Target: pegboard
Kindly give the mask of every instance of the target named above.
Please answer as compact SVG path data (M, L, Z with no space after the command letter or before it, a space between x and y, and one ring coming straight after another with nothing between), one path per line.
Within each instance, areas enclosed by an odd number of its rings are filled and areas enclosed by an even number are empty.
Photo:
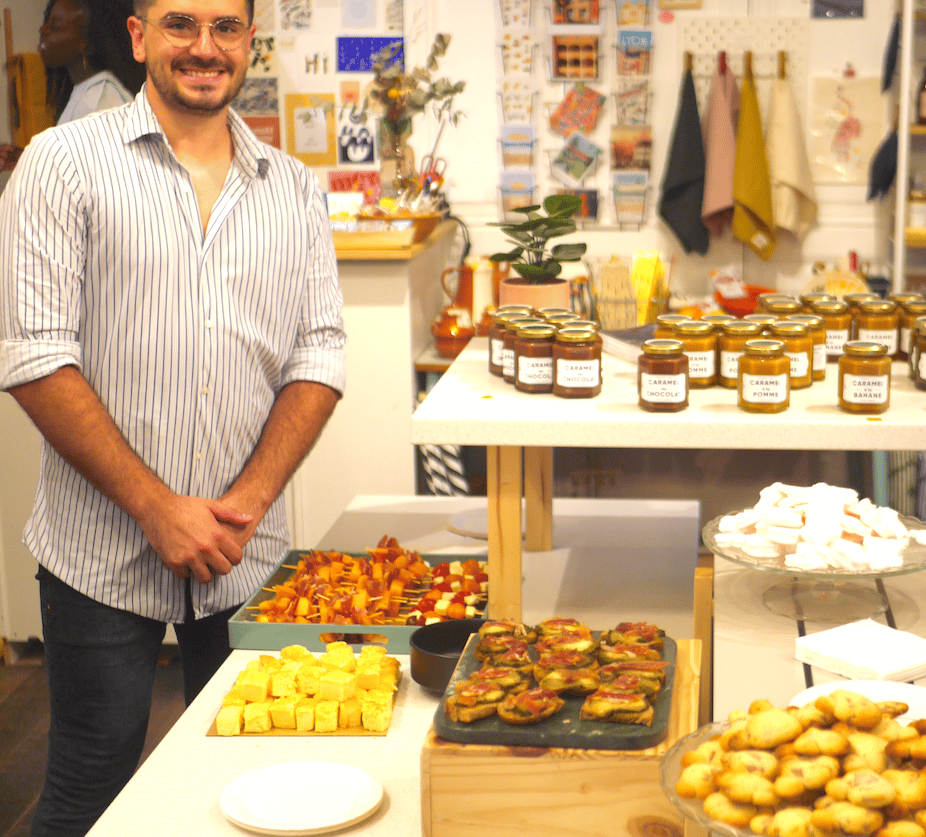
M767 112L771 83L778 75L778 52L786 52L786 72L805 126L808 79L808 65L810 34L810 22L808 18L753 17L740 18L695 17L683 19L679 30L680 50L692 53L694 78L699 105L702 109L706 104L711 81L716 69L718 52L726 51L727 64L739 82L742 78L744 52L753 51L752 65L759 103L763 113Z

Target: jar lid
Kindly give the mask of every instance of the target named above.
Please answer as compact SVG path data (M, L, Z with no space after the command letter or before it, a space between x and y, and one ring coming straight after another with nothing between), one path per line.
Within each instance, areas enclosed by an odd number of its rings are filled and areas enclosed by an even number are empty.
M834 299L820 300L812 303L811 307L814 312L824 315L829 314L841 314L849 311L849 306L847 302Z
M815 302L828 301L835 301L836 297L832 294L821 292L814 292L810 293L802 294L798 297L802 303L806 305L810 305Z
M555 341L563 343L581 343L601 340L596 330L585 327L570 327L566 326L557 330L555 334Z
M869 301L863 301L859 303L859 310L865 313L878 314L889 314L895 312L897 308L897 304L892 301L884 299L878 299Z
M863 293L850 293L843 296L844 301L848 303L851 306L859 303L863 301L877 301L881 299L878 295L870 292Z
M823 328L824 324L823 317L819 315L802 313L803 314L788 314L785 321L790 321L804 323L809 326L810 330Z
M791 297L770 298L763 302L763 307L766 312L777 314L795 313L801 310L803 306L800 301Z
M714 328L711 323L700 320L685 320L675 324L673 327L676 333L686 335L693 336L708 335L712 333Z
M545 321L555 325L559 325L573 322L581 319L579 315L572 312L563 311L558 313L542 314L541 317Z
M775 291L770 291L759 294L755 299L761 303L771 299L794 299L790 295Z
M497 311L492 314L493 323L497 325L503 325L509 320L530 316L529 313L522 311Z
M915 292L899 292L897 293L892 293L887 295L887 299L895 302L901 305L911 302L916 302L921 301L926 302L926 298L921 293Z
M769 325L773 322L777 321L778 317L772 314L764 313L752 313L744 316L742 319L749 322L756 322L762 325Z
M783 342L776 340L767 340L762 339L758 340L748 340L744 345L744 349L747 354L772 356L775 355L783 354L785 346Z
M682 342L674 339L652 339L644 341L642 348L644 354L652 356L662 356L679 354L683 352L684 346Z
M742 335L759 334L762 329L762 324L758 322L733 319L732 321L724 323L722 327L725 334L736 335Z
M888 348L884 344L872 341L849 341L844 344L843 348L844 354L848 355L868 357L874 357L886 355Z
M518 328L525 325L532 324L544 324L544 322L541 318L524 316L522 317L514 317L504 321L505 330L511 333L517 333Z
M709 322L716 325L721 325L738 319L734 316L729 314L707 314L702 317L700 321Z
M563 327L578 327L591 328L597 332L600 331L600 324L596 321L584 319L577 319L568 321L563 324Z
M771 333L776 336L804 336L809 335L810 327L808 324L791 320L778 320L770 325Z
M529 305L521 303L509 303L498 306L496 310L501 313L504 312L524 312L533 314L534 309Z
M533 339L552 339L556 331L555 326L541 323L531 323L519 326L516 333L518 338Z
M912 314L917 314L926 313L926 298L918 298L904 301L901 304L905 311Z
M656 316L656 323L670 325L690 319L690 318L685 315L674 313L664 313Z

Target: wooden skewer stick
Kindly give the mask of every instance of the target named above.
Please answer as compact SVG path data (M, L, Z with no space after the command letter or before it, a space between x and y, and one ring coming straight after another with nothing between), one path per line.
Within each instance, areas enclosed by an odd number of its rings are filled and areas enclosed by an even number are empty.
M787 53L783 50L778 52L778 78L783 80L787 78L786 66L787 58Z

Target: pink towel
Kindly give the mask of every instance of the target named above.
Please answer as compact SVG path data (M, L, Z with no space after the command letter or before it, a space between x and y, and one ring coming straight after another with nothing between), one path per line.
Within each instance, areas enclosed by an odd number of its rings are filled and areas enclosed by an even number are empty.
M733 182L736 129L739 117L739 91L735 78L721 53L712 81L706 109L702 122L702 129L705 157L705 182L702 206L702 220L712 236L717 237L721 235L725 226L731 221L733 212Z

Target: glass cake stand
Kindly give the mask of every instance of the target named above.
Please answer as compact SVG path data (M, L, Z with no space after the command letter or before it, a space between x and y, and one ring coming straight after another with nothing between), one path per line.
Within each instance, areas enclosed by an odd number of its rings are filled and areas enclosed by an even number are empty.
M807 571L786 567L783 558L755 558L732 546L718 546L716 541L720 520L728 515L720 515L706 524L702 532L703 543L716 555L746 567L789 577L768 588L763 595L763 603L773 613L793 619L825 623L845 623L875 616L885 611L888 604L879 585L858 583L926 569L926 547L911 538L902 553L902 563L894 568L865 571L834 569ZM926 528L926 522L907 516L899 516L900 522L909 530Z

